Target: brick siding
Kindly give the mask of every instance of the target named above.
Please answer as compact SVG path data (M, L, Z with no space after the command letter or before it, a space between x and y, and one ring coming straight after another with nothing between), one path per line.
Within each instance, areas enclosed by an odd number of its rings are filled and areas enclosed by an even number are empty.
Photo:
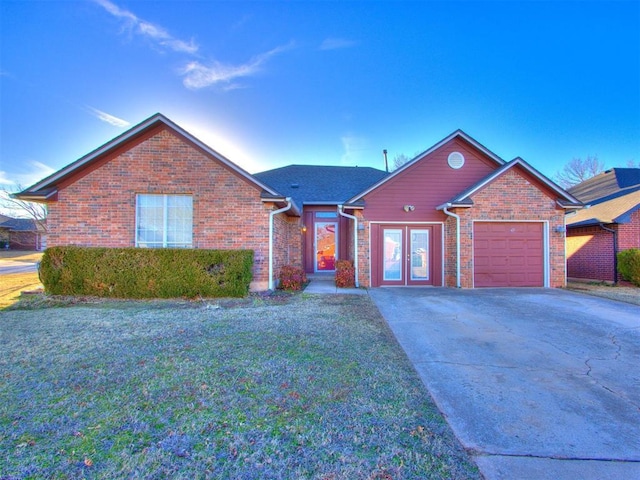
M205 249L254 249L253 291L265 289L268 283L268 232L269 212L277 207L260 201L260 190L168 128L162 128L143 140L119 151L88 173L79 175L59 188L57 200L48 204L50 228L48 246L69 245L114 247L135 247L135 220L136 194L188 194L193 196L193 247ZM299 254L284 247L289 243L284 228L277 227L274 245L277 262L301 262L295 256ZM274 224L289 223L285 220L277 220Z
M567 232L567 271L570 278L605 281L609 282L619 280L614 273L614 253L613 234L597 226L569 228ZM618 224L606 224L607 228L617 231L618 252L632 248L640 248L640 209L632 213L630 222Z
M574 228L568 229L566 242L567 252L567 265L568 277L583 279L607 281L614 281L614 262L613 257L614 251L613 234L602 229L598 226ZM617 227L609 224L608 228Z
M453 213L460 215L461 259L460 265L461 273L461 285L464 289L473 287L473 221L548 221L549 275L549 287L562 287L566 285L565 266L564 234L555 231L556 227L564 227L564 211L557 207L555 199L544 193L541 189L519 173L514 168L506 172L472 196L474 207L451 209ZM445 224L445 285L456 286L456 220L450 217Z

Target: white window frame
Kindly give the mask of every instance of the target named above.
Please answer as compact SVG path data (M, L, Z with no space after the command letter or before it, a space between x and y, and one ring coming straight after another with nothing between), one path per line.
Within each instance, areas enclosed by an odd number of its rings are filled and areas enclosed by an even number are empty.
M135 246L142 248L193 248L193 199L191 195L179 194L136 194L135 219ZM150 242L141 240L140 235L140 224L141 204L140 199L143 197L162 197L162 242ZM188 197L191 204L191 214L184 231L182 233L188 233L188 242L169 242L168 235L169 237L169 199L176 197Z

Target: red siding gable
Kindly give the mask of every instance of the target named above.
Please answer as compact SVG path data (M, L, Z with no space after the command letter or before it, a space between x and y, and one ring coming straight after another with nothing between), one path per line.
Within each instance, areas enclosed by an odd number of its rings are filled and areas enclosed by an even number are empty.
M398 219L404 221L445 221L446 215L435 208L478 182L500 166L485 154L460 138L454 138L437 149L429 153L379 187L365 196L367 220L372 221L382 220L387 221ZM453 169L448 164L448 155L455 151L462 153L466 159L462 169ZM408 213L404 212L403 205L415 205L415 211Z

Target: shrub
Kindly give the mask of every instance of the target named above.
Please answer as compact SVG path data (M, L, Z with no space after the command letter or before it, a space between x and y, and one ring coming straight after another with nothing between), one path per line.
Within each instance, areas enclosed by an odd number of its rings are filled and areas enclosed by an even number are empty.
M39 271L41 280L47 293L61 295L84 295L117 298L194 298L198 296L209 297L241 297L247 294L252 277L253 251L170 249L114 248L94 248L69 246L48 248L43 255Z
M348 260L338 260L336 263L336 274L335 278L336 286L340 288L350 288L355 286L355 270L353 262Z
M618 271L624 279L640 287L640 249L634 248L619 252L617 256L618 262Z
M306 274L303 269L297 267L291 266L283 266L280 272L279 281L279 288L285 290L295 290L293 291L301 290L307 281Z

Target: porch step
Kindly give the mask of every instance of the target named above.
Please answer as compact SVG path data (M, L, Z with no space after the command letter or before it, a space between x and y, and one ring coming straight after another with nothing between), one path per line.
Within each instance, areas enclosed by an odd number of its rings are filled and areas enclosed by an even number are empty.
M304 290L305 293L318 294L357 294L364 295L368 294L367 289L363 288L338 288L335 284L335 276L332 274L315 274L307 276L310 282Z

